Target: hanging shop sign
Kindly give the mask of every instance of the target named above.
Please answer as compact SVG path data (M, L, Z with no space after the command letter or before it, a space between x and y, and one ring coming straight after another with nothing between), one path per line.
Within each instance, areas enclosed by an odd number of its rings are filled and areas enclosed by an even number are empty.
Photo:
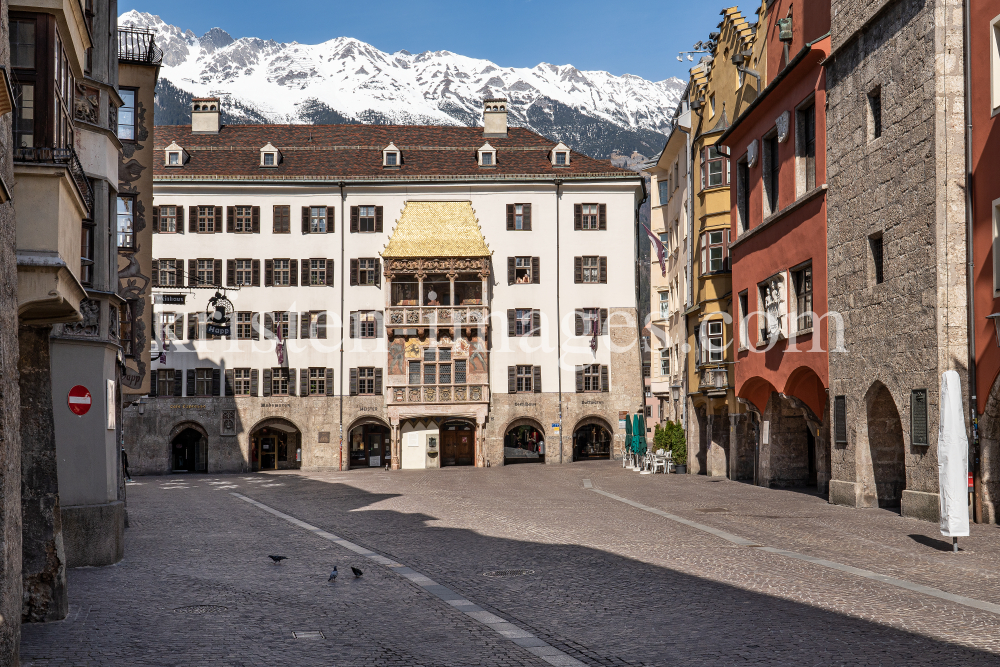
M186 294L163 294L159 295L161 304L167 304L184 305L186 302Z
M231 336L231 329L230 324L233 307L232 303L220 292L216 292L214 296L209 300L207 311L206 334L212 336Z

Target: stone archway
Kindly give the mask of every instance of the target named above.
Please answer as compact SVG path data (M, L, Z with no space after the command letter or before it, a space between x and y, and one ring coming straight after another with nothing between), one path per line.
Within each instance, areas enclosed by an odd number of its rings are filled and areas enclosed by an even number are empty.
M871 386L866 394L867 430L873 485L865 484L864 494L871 505L881 507L900 507L903 491L906 487L905 447L901 420L894 400L888 388L877 380Z
M167 461L169 471L174 473L187 472L207 472L208 460L208 433L198 422L190 421L178 423L170 432L167 440L168 450Z
M365 416L357 419L352 423L347 431L348 459L348 467L353 469L375 467L382 467L391 464L392 454L391 444L392 436L392 429L384 420L373 416Z
M526 463L533 462L544 463L546 448L544 426L534 418L521 417L510 421L504 428L504 465L516 463Z
M280 417L271 417L258 422L249 432L249 457L252 471L291 469L300 469L302 462L302 439L300 429L290 420Z
M574 427L572 437L573 443L572 448L574 461L612 458L613 440L614 432L610 425L602 416L589 416L578 420Z

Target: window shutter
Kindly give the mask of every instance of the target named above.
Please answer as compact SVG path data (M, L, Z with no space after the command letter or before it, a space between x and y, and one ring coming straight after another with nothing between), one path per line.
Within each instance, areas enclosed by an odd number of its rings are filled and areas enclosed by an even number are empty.
M298 286L298 259L289 259L289 286Z
M582 257L574 257L574 283L579 284L583 282L582 277Z
M300 390L299 394L304 397L310 395L309 386L309 368L304 368L299 371L300 386Z
M234 369L227 369L225 372L225 396L229 397L234 396Z
M264 397L271 396L272 386L272 370L269 368L263 370L263 379L262 394Z
M349 338L357 338L358 328L358 311L352 311L349 315Z
M326 286L334 286L334 260L328 259L326 262Z
M211 396L222 396L221 389L221 370L217 368L212 370L212 387Z
M607 325L608 315L608 310L604 308L599 310L600 318L600 331L601 335L607 335L608 333Z
M251 209L251 227L252 233L260 233L260 206L252 206Z
M725 184L728 185L730 184L730 160L726 157L724 164L724 174Z
M507 312L508 334L509 337L513 337L516 336L516 310L512 309L508 309Z
M574 332L576 336L584 336L583 312L578 309L574 311L574 315L575 325Z
M605 393L609 391L609 384L608 365L601 365L601 391Z
M187 283L190 288L198 284L197 273L197 260L189 259L188 262L188 270Z
M317 319L316 337L319 339L327 339L327 315L326 311L318 312Z
M531 317L531 326L532 328L531 335L535 337L540 337L541 333L540 312L539 310L532 310Z
M149 397L156 397L158 389L158 370L150 370L150 386Z
M599 282L605 284L608 282L607 257L599 257Z
M576 386L576 392L581 394L584 390L584 375L583 366L576 366L575 374Z
M183 315L182 315L176 319L173 326L173 330L174 338L179 340L183 338L183 327L184 329Z
M188 369L186 372L186 396L192 397L196 395L196 373L195 369Z
M384 312L379 311L374 313L375 321L375 332L376 338L382 339L383 335L384 317Z
M296 395L296 376L296 369L292 368L287 369L288 377L288 395L292 396Z
M533 366L533 393L541 393L541 366Z
M335 207L328 206L326 209L326 218L327 224L326 228L328 233L332 233L335 232Z
M267 258L264 262L264 286L273 286L273 260Z
M160 230L159 219L159 207L155 205L152 209L152 232L157 234Z
M350 233L357 233L359 228L359 206L350 206Z
M574 204L574 230L582 230L582 204Z
M236 260L229 259L231 260L227 260L227 274L226 285L229 287L235 287L236 277Z
M326 386L326 396L334 396L334 388L333 384L334 376L332 368L325 368Z
M708 152L707 147L702 150L700 158L701 174L701 189L705 189L706 185L707 158Z
M381 280L382 276L381 263L381 259L374 259L374 268L375 274L374 279L374 283L376 287L381 288Z
M598 205L599 213L599 230L607 230L607 205L602 203Z
M222 286L222 259L215 259L213 262L213 277L215 286Z
M375 233L383 233L383 206L375 206Z
M303 259L301 262L301 280L300 284L303 286L310 286L311 284L310 276L311 260L307 259Z
M184 209L182 206L176 206L176 228L177 232L183 234L185 230Z
M848 441L847 434L846 411L846 396L836 396L834 403L834 442L840 444L846 444Z
M701 275L708 273L707 254L707 234L702 234L701 239Z
M508 394L516 394L516 366L508 366Z
M214 229L215 233L222 233L223 231L222 221L223 217L223 207L219 206L214 207L215 211L214 218Z
M272 312L264 312L264 340L274 339L274 320Z
M350 368L349 387L349 395L354 396L358 395L358 372L357 368Z
M515 257L508 257L507 265L508 281L508 285L514 284L515 280Z
M180 369L174 370L173 395L174 397L178 397L182 396L183 380L183 373Z
M303 311L300 315L299 324L300 322L300 339L310 339L311 335L310 328L310 313L307 311Z
M310 208L305 206L301 207L302 217L302 226L301 230L302 234L306 234L310 233Z
M531 204L522 204L523 220L523 229L529 231L532 229L531 222Z
M532 279L532 284L540 284L540 257L531 257Z
M156 287L159 286L159 273L158 269L159 265L159 260L153 259L151 263L151 276L152 286Z
M197 313L190 313L187 315L188 329L188 333L187 338L190 340L198 340L198 332Z
M260 260L252 260L252 270L251 285L257 287L255 286L260 286Z
M383 381L383 369L377 367L374 371L374 394L381 395L383 391L382 387Z
M354 286L358 285L358 259L350 259L350 285Z
M731 229L725 229L725 242L723 248L723 269L727 271L730 270L730 258L729 254L730 238Z
M235 206L226 206L226 232L231 233L235 232Z
M251 369L250 374L250 395L255 397L258 396L259 380L259 371L256 369Z
M251 338L254 340L261 340L261 313L251 313Z
M197 233L198 229L198 225L197 221L198 217L198 206L190 206L188 210L189 210L189 231L193 233Z
M293 339L297 337L298 331L298 312L288 312L288 338Z
M510 231L515 230L515 204L506 204L506 230Z

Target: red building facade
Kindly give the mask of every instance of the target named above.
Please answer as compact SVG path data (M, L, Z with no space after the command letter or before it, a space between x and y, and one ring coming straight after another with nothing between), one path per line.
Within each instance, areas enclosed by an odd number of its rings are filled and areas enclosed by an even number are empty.
M717 143L727 148L731 166L731 220L732 310L734 329L736 394L751 414L755 427L747 429L747 442L741 446L753 449L756 483L765 486L815 486L825 493L830 478L828 348L837 342L837 320L827 315L826 120L826 77L822 63L830 51L830 2L799 3L777 0L762 11L758 33L763 33L763 46L758 54L744 54L746 68L758 62L764 90Z

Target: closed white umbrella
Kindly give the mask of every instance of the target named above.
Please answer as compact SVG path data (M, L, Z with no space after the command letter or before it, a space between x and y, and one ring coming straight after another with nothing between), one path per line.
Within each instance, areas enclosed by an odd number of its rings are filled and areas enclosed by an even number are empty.
M940 398L940 419L938 441L940 512L940 530L942 535L953 538L953 546L957 552L957 537L970 535L968 503L968 441L965 427L961 385L959 374L952 369L942 375Z

